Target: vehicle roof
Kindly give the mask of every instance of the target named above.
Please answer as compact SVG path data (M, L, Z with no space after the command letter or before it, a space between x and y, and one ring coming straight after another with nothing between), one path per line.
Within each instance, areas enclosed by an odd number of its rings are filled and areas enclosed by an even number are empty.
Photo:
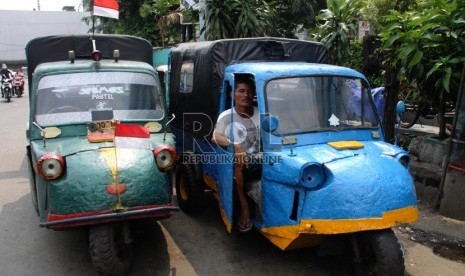
M168 84L169 90L170 112L176 115L171 124L174 128L184 129L197 124L197 118L187 119L182 114L187 113L194 113L201 112L207 115L204 122L200 118L200 123L205 126L209 123L209 118L216 120L219 108L219 98L226 66L236 63L262 62L266 63L274 61L285 62L303 62L326 63L328 59L328 53L323 43L293 39L269 37L256 37L254 38L245 38L225 39L213 41L182 43L172 48L169 55L169 72L170 80ZM194 67L191 93L181 92L182 81L180 76L186 76L182 66L189 63ZM205 133L198 133L199 136L206 136L210 135L204 127Z
M249 73L254 75L256 79L262 79L266 80L271 78L291 76L293 77L297 76L312 75L316 74L321 75L341 75L365 79L364 75L353 69L339 66L317 63L295 62L248 62L244 63L233 64L226 67L225 74L236 73Z
M149 64L143 62L133 61L119 60L117 63L113 60L102 60L98 62L95 62L91 60L76 60L73 64L69 61L60 61L43 63L37 66L34 73L34 77L38 77L45 74L62 73L66 73L91 72L96 71L96 65L99 71L137 71L154 72L154 68Z
M142 38L124 35L83 34L85 35L63 35L39 37L30 40L26 46L26 54L28 70L29 84L29 88L31 88L33 74L37 66L42 63L58 61L69 61L68 54L70 50L74 51L76 60L91 60L91 55L94 49L92 40L95 40L95 49L101 52L102 56L102 60L109 59L113 59L113 50L119 50L121 60L129 60L145 62L151 65L153 48L150 42Z

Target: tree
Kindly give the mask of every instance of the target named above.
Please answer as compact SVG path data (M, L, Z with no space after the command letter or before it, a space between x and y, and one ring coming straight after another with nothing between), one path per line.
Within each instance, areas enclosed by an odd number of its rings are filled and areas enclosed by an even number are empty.
M119 20L111 19L103 17L98 17L95 32L100 33L108 33L127 34L142 37L148 40L154 45L163 45L167 43L175 44L181 40L180 21L180 17L176 18L176 14L179 8L179 0L133 0L129 1L119 1L120 11ZM84 5L88 11L92 10L91 0L84 0ZM93 18L89 17L84 19L89 24Z
M266 35L267 27L269 26L270 10L268 3L263 0L206 0L204 10L205 25L200 32L204 32L206 40L211 40L227 38L263 36Z
M439 137L445 136L445 126L443 118L445 101L456 96L460 80L460 69L465 59L463 55L465 48L465 2L458 0L430 0L419 3L419 9L402 13L394 11L385 17L387 24L381 31L380 35L385 49L393 53L391 63L399 67L398 79L404 74L409 81L417 83L421 93L439 103L440 126Z
M271 36L279 37L296 38L296 33L302 30L313 28L315 24L315 15L322 9L326 8L326 0L284 0L282 1L268 1L272 11L270 21L271 25L268 34Z
M396 122L396 105L398 100L398 96L400 88L400 81L398 77L398 73L399 67L397 63L391 63L394 53L389 49L384 48L377 51L375 51L376 57L381 60L381 65L384 70L385 101L383 117L382 119L384 132L386 141L390 142L394 142L394 130ZM382 30L387 23L385 17L391 12L397 11L397 12L402 13L415 8L417 0L365 0L361 12L363 19L368 21L375 28L375 32ZM396 49L396 44L392 44L392 49Z
M418 0L365 0L363 6L360 11L362 15L364 20L368 21L376 30L381 30L384 25L385 27L384 17L392 11L399 11L401 12L411 10L415 8Z
M329 53L330 63L342 65L343 61L350 55L350 41L356 38L358 22L360 18L359 11L363 2L356 0L327 0L327 9L321 10L317 17L318 23L315 29L314 38L318 41L322 42L327 48Z
M156 24L156 27L161 37L161 46L164 47L165 43L171 45L181 42L181 25L184 21L184 17L188 17L190 19L192 11L187 11L179 12L179 0L157 0L144 3L139 10L142 18L149 21L153 20ZM197 15L198 18L198 12Z

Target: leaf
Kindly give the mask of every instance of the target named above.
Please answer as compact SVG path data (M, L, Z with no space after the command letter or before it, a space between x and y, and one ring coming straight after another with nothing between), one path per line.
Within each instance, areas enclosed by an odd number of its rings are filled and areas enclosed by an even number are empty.
M395 35L390 37L390 38L387 42L386 44L385 42L385 48L387 48L391 46L392 46L392 44L398 40L401 36L401 34L397 34Z
M391 32L396 29L400 29L403 27L397 22L393 22L389 24L384 28L383 27L383 32Z
M448 60L447 63L454 64L465 62L465 57L455 57L453 58Z
M402 59L406 58L416 47L416 45L406 45L401 48L401 50L398 55L399 58Z
M423 56L423 52L421 51L417 51L410 62L409 61L408 68L411 68L420 62Z
M437 62L430 70L426 75L427 80L434 72L435 72L444 64L440 62Z
M445 70L445 75L442 79L443 86L446 91L449 92L450 90L450 79L452 71L450 67L447 67Z

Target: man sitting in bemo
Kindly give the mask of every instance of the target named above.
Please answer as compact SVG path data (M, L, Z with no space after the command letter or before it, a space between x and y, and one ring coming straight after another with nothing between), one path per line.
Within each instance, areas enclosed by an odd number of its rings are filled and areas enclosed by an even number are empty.
M252 227L250 219L250 209L246 197L244 189L244 174L255 173L260 170L260 165L256 162L249 163L249 160L256 160L258 154L260 149L259 114L257 107L253 106L253 101L255 94L255 86L252 79L243 77L235 79L235 88L233 94L235 105L233 109L226 110L220 114L214 131L212 141L222 147L228 147L233 140L235 157L234 160L234 169L235 189L240 205L240 211L238 219L238 225L241 232L249 231ZM232 113L233 122L231 124L231 111Z

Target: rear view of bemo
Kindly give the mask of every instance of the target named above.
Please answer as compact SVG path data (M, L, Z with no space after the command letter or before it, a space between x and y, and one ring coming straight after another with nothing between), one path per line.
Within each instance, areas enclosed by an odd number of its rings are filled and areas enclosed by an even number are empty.
M152 47L148 41L130 36L84 36L55 36L38 38L29 42L26 48L28 65L30 97L30 112L27 133L31 193L33 204L40 218L40 226L57 230L84 227L89 228L89 246L92 262L99 272L107 274L124 274L129 271L132 255L131 222L135 219L150 218L161 219L170 217L177 208L173 207L170 179L170 171L174 164L175 156L173 136L166 129L168 123L158 78L151 65Z

